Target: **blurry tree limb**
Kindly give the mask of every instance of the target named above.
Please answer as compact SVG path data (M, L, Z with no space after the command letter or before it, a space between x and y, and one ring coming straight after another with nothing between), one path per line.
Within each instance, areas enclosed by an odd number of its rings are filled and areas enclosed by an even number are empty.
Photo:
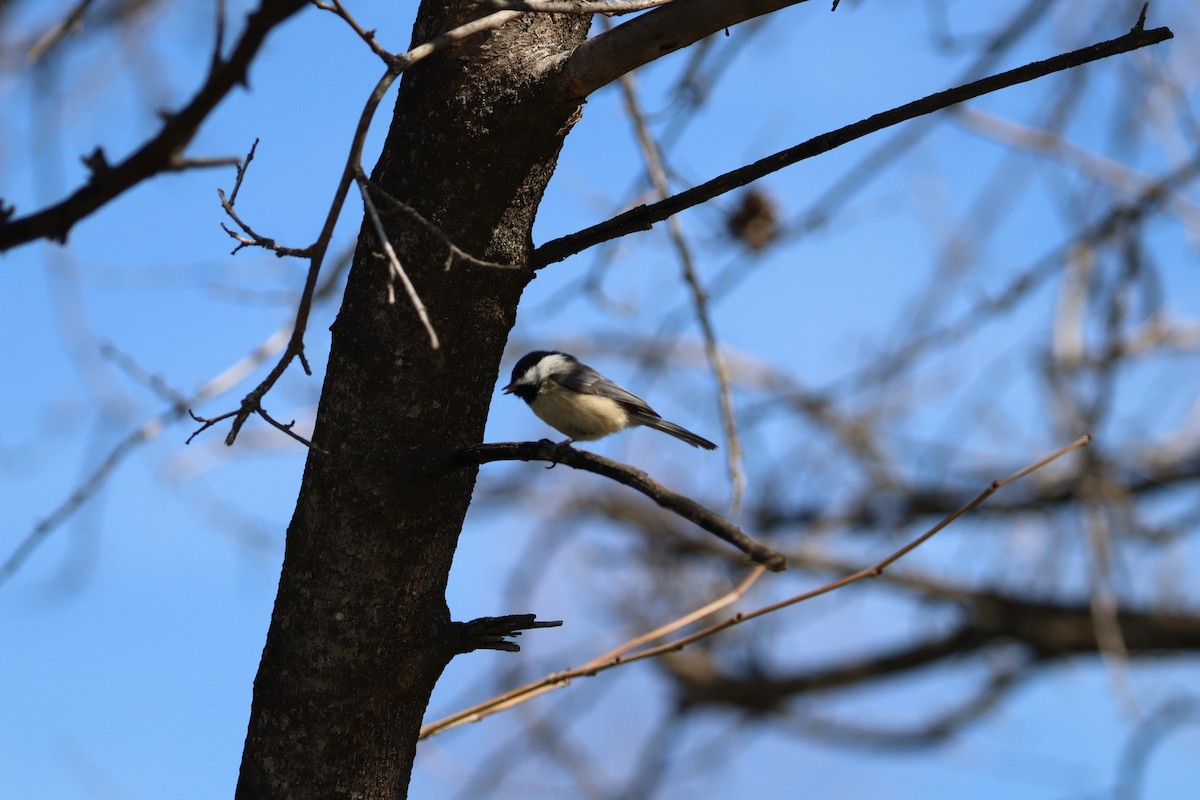
M102 352L117 362L134 380L148 386L171 406L118 441L101 462L60 504L34 526L0 566L0 585L13 576L41 543L101 489L118 466L142 445L154 439L171 424L187 417L191 408L213 399L229 391L285 346L291 326L284 326L276 331L246 355L206 382L189 396L183 396L154 376L148 375L127 356L110 344L103 346ZM329 273L316 292L317 300L332 296L354 251L348 250L337 258L337 268Z
M694 313L704 341L706 358L717 383L718 406L726 441L726 464L731 486L730 516L737 517L740 513L746 486L743 450L733 403L731 375L720 346L710 310L708 293L702 283L679 217L675 216L667 220L669 236L681 268L682 276L691 296ZM657 196L664 200L670 193L664 156L645 119L632 77L628 74L621 77L619 82L627 113L633 123L648 174Z
M908 484L901 488L886 504L874 503L870 493L860 503L839 513L818 505L786 506L765 504L751 509L749 513L759 529L768 530L794 525L810 525L820 519L832 516L840 524L855 528L902 525L923 517L948 513L954 506L956 489ZM1200 479L1200 445L1171 452L1164 446L1156 457L1140 463L1128 461L1112 465L1115 472L1113 480L1120 484L1127 495L1145 495L1164 491ZM982 513L992 516L1007 516L1044 511L1050 508L1063 506L1078 499L1078 491L1088 476L1082 467L1025 489L1025 496L1014 500L988 504Z
M182 404L173 402L171 407L149 420L119 441L92 472L50 513L35 525L0 566L0 585L12 577L45 539L88 500L97 493L120 463L141 445L155 438L169 425L187 416L188 406L198 404L228 391L254 369L284 346L286 338L286 328L276 332L252 352L203 385Z
M1189 725L1200 726L1200 701L1193 695L1183 695L1167 701L1145 718L1130 737L1119 758L1116 780L1112 795L1115 800L1135 800L1142 796L1143 784L1148 763L1156 747L1160 746L1166 737L1182 727Z
M808 693L858 686L866 682L905 674L988 648L1020 646L1025 652L1024 664L1042 664L1080 655L1096 655L1104 652L1104 643L1097 636L1089 603L1035 602L1019 595L996 592L966 592L959 596L945 596L962 606L964 619L950 632L920 642L825 667L777 675L759 664L738 675L724 672L702 653L691 651L659 662L676 683L681 702L686 704L730 706L753 712L782 711L789 700ZM1130 656L1146 656L1168 651L1200 651L1200 613L1122 610L1115 616Z
M70 230L76 223L137 184L160 173L176 170L181 163L182 152L214 109L236 85L245 84L250 66L271 31L307 4L307 0L262 0L258 8L248 15L245 28L228 58L215 59L202 85L190 102L178 111L166 115L160 130L123 161L109 165L99 147L87 161L92 170L88 182L59 203L24 216L14 217L12 207L0 207L0 252L39 239L65 242Z
M1086 176L1132 196L1140 195L1157 181L1153 178L1113 159L1100 155L1070 141L1060 132L1029 126L968 106L956 110L955 118L964 128L1009 148L1043 155L1060 162ZM1200 234L1200 205L1169 186L1160 204L1196 234Z
M939 710L923 722L907 727L878 727L801 715L790 726L805 735L815 738L824 743L837 743L845 746L902 749L912 749L937 745L997 707L1027 677L1033 674L1034 663L1023 662L1017 665L996 668L983 684L964 700L946 710Z
M657 503L733 545L759 563L774 571L786 570L786 561L780 553L755 541L727 519L708 510L690 498L672 491L652 480L642 471L592 453L562 446L548 440L534 442L483 444L466 449L456 456L456 462L463 464L481 464L503 460L545 461L591 472L604 476L637 490Z
M66 36L76 33L81 26L83 17L94 0L77 0L74 6L56 23L34 42L27 52L26 59L31 63L35 63L54 47Z
M1004 286L972 304L964 313L885 354L876 365L853 374L852 379L855 384L875 383L906 368L928 349L959 340L978 328L983 321L1014 308L1019 301L1059 271L1076 248L1106 241L1127 227L1146 218L1172 197L1178 188L1192 181L1200 172L1200 153L1194 153L1191 158L1169 170L1156 180L1145 186L1130 200L1112 205L1094 222L1084 226L1064 243L1059 245L1011 278ZM1177 337L1181 343L1187 343L1188 337Z
M1159 43L1174 37L1169 28L1147 29L1136 27L1123 36L1041 61L1032 63L961 86L931 95L824 134L652 204L638 206L601 223L536 247L531 260L533 268L541 268L601 243L634 232L648 230L657 222L798 162L829 151L847 143L903 122L938 111L974 98L1085 64ZM612 30L614 34L622 28L673 7L644 15Z

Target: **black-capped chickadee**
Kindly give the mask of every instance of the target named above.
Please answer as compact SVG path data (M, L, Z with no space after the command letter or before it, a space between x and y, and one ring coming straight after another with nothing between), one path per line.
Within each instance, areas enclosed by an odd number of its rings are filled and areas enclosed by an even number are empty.
M534 351L521 358L514 367L510 383L502 389L505 394L514 394L526 401L537 417L570 438L564 444L576 441L591 441L636 425L649 427L671 435L693 446L711 450L716 449L716 444L660 417L646 402L568 354L554 351Z

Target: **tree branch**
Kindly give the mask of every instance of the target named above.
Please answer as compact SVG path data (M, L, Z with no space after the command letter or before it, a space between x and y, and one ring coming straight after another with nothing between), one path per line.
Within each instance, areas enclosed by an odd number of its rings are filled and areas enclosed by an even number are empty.
M599 474L637 490L657 503L736 547L755 561L776 572L786 570L786 559L778 552L755 541L730 521L710 511L691 499L659 484L642 471L595 454L556 444L547 439L536 442L481 444L457 453L456 460L461 464L479 465L495 461L545 461Z
M585 41L567 57L564 74L569 94L583 98L622 75L717 32L737 24L805 1L801 0L741 0L735 3L724 0L676 0L670 4L657 8Z
M739 675L724 672L701 652L688 651L692 658L661 660L664 670L677 682L682 702L688 705L721 705L762 713L782 710L790 698L808 693L859 686L868 681L894 677L992 647L1018 645L1025 649L1025 661L1045 663L1080 655L1095 655L1103 652L1088 603L1031 602L1016 595L993 592L967 592L958 597L946 596L967 606L969 617L948 633L917 643L823 667L779 675L753 664ZM1194 651L1200 648L1200 616L1186 613L1121 610L1118 615L1119 628L1127 637L1130 656L1150 656L1172 651Z
M1123 36L1041 61L1032 63L911 102L819 136L650 205L640 205L599 224L538 246L529 261L536 270L603 242L638 231L649 230L655 223L791 165L881 130L986 94L1099 60L1172 39L1174 34L1166 27L1147 30L1136 26ZM613 29L612 33L654 15L677 8L673 5L644 15Z
M510 639L521 635L521 631L541 628L558 627L563 624L561 620L538 621L535 614L516 614L499 617L482 617L466 622L451 622L451 648L454 654L463 654L483 649L511 652L519 652L521 647Z
M215 59L203 84L189 103L179 111L166 116L160 131L120 164L107 165L99 148L95 151L100 157L84 159L92 169L87 183L61 202L28 215L10 220L13 210L0 204L0 252L44 237L62 243L76 223L140 182L163 172L178 170L181 153L213 110L236 85L245 83L248 70L269 32L307 4L305 0L262 0L260 6L248 16L245 30L228 58L223 60Z

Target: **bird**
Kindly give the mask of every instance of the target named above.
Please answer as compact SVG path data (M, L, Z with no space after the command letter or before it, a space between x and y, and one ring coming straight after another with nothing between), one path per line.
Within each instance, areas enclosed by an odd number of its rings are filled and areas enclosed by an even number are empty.
M693 446L709 450L718 449L716 444L678 425L664 419L642 399L605 377L570 354L557 351L536 350L523 356L514 366L509 384L503 388L503 393L515 395L525 401L539 418L568 437L560 446L579 441L592 441L633 426L644 426L666 433Z

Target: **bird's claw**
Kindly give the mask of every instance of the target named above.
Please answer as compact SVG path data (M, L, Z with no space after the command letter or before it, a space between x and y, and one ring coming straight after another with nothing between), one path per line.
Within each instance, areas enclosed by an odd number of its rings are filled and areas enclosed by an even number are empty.
M572 439L569 438L561 442L554 445L554 453L550 464L546 469L552 469L560 463L560 460L564 453L571 450Z

